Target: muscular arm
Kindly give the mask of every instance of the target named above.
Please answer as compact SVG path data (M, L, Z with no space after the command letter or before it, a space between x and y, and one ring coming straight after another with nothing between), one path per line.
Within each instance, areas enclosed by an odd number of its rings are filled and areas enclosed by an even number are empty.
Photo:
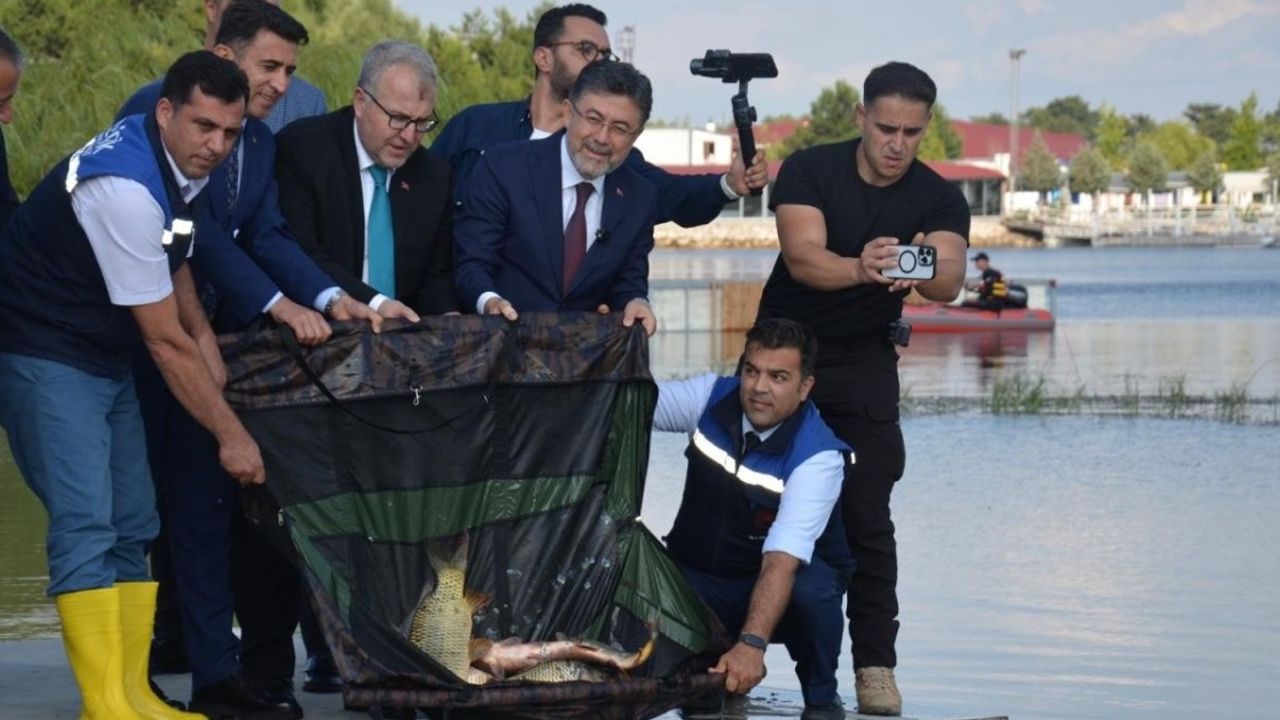
M263 483L265 474L258 447L225 401L215 383L197 342L185 329L182 308L194 307L202 313L195 297L189 269L183 267L174 277L176 292L157 302L131 306L131 310L147 347L173 394L195 419L218 440L221 464L232 476L244 483Z
M776 207L776 222L782 256L792 277L798 282L817 290L840 290L871 281L863 272L861 259L841 256L829 250L825 219L821 210L810 205L784 204Z
M175 299L177 306L179 322L188 335L195 341L206 366L217 388L221 389L226 383L226 373L216 338L194 288L194 283L189 266L184 265L173 277Z
M783 615L789 602L795 575L800 565L800 560L788 554L780 552L766 552L763 556L762 568L752 593L743 632L769 639ZM725 689L730 692L746 693L759 683L765 675L762 651L739 642L721 657L718 663L710 672L725 673Z

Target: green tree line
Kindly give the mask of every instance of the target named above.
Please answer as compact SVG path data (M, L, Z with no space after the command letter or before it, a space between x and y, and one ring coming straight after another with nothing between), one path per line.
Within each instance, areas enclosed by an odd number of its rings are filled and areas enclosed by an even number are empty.
M1212 103L1189 103L1179 119L1158 122L1146 114L1121 115L1108 105L1092 106L1078 94L1054 99L1043 106L1029 108L1018 117L1021 124L1034 130L1080 134L1091 146L1072 160L1067 179L1072 190L1089 194L1107 189L1113 171L1125 174L1134 190L1164 190L1169 172L1184 171L1191 186L1206 195L1219 191L1225 170L1255 170L1266 166L1271 179L1280 181L1280 103L1270 112L1262 112L1256 93L1252 93L1236 107ZM811 105L807 124L770 152L774 159L782 159L801 148L855 137L854 109L859 99L859 92L843 80L823 90ZM1045 193L1063 184L1056 160L1038 133L1024 154L1019 167L1019 188ZM952 128L944 106L938 104L919 153L922 160L960 158L961 140ZM1009 119L998 112L972 117L975 122L1008 125Z
M15 105L16 121L4 129L12 181L24 196L51 166L109 124L121 105L135 89L159 76L183 52L201 47L204 37L204 14L197 0L0 0L0 22L25 50L27 66ZM534 9L521 19L500 8L489 15L479 10L463 15L455 27L425 26L392 5L391 0L285 0L284 7L307 26L312 41L300 51L298 75L324 89L331 109L350 103L363 51L380 40L392 38L418 42L434 56L442 74L436 111L445 119L470 104L520 97L530 91L534 74L529 55L535 21L550 3Z

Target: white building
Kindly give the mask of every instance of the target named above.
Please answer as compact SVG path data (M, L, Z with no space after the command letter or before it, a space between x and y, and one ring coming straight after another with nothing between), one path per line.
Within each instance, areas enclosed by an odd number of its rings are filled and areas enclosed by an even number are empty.
M657 166L698 166L702 165L725 166L730 165L733 141L731 136L710 130L686 128L646 128L636 140L635 147L643 153L647 161Z
M1224 173L1222 201L1236 207L1246 207L1253 204L1271 204L1276 202L1276 189L1268 178L1268 172L1264 169L1252 171L1232 171Z

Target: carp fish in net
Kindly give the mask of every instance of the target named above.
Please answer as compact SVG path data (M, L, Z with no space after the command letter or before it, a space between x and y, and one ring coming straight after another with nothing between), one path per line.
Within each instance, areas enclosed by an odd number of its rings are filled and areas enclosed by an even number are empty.
M471 684L481 685L498 680L539 683L551 683L575 681L603 682L643 666L652 654L655 634L636 652L626 652L589 640L560 639L540 642L523 642L513 637L497 642L473 636L475 616L490 602L487 595L466 591L466 540L446 560L434 547L428 556L436 575L435 587L425 595L413 614L409 630L409 641L458 677Z

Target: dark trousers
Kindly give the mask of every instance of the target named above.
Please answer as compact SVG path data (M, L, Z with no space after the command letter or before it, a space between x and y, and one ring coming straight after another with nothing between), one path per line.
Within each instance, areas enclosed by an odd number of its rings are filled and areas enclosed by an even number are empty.
M836 435L854 449L855 463L847 467L841 498L842 517L856 569L850 581L847 608L855 669L870 666L897 667L895 646L898 629L897 570L896 545L889 498L897 481L901 478L905 464L905 445L898 420L896 358L892 353L833 368L819 367L813 397L823 417Z
M849 576L814 556L810 564L801 566L796 575L787 609L771 640L784 643L796 667L796 673L806 705L828 705L838 697L836 673L838 668L843 620L840 607ZM732 638L741 633L757 577L724 578L711 575L677 562L690 585L715 613Z
M236 483L219 466L217 441L188 414L168 389L158 371L141 370L135 374L142 409L153 478L163 489L161 512L167 523L169 559L173 589L181 610L182 634L193 677L193 687L202 687L224 679L239 669L239 642L232 631L231 538L232 517L235 506Z
M268 508L268 512L237 512L234 525L234 571L235 607L241 629L241 661L249 675L268 688L286 684L291 685L296 659L292 639L298 623L298 609L301 598L300 570L292 542L273 501L269 499L264 488L250 488L242 492L258 510Z

